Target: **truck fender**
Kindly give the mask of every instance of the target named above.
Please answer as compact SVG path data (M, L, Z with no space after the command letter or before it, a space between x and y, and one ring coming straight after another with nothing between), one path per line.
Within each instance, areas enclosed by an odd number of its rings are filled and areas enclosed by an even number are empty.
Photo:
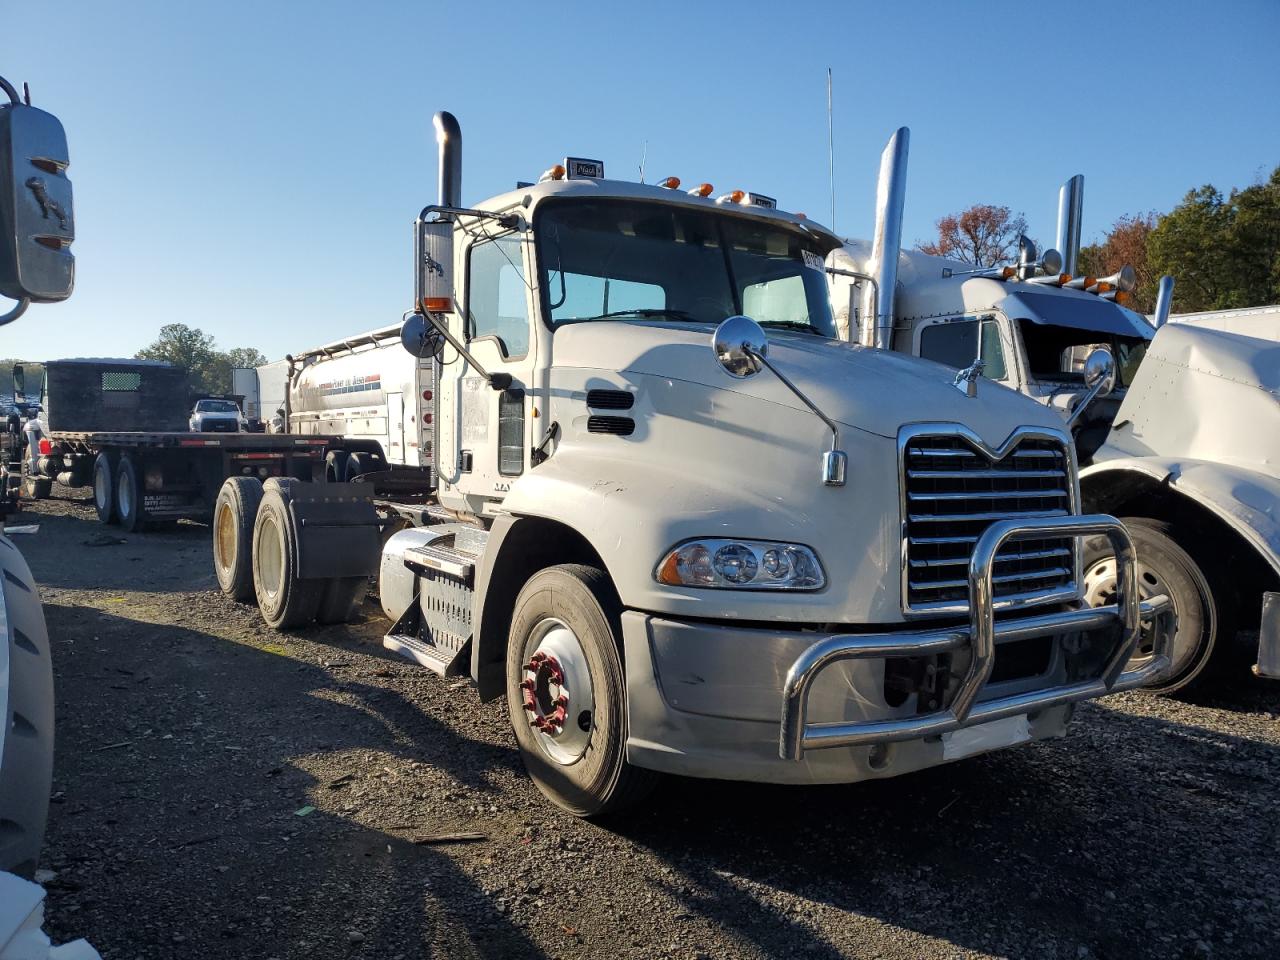
M1086 499L1102 510L1124 498L1125 478L1144 478L1186 497L1214 515L1252 546L1275 574L1280 579L1280 491L1280 479L1240 466L1207 461L1152 457L1127 457L1096 463L1080 473L1081 490Z

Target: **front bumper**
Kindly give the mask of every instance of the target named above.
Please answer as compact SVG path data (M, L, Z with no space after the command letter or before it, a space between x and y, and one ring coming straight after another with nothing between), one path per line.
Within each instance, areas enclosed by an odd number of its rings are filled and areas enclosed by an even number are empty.
M800 783L841 782L899 774L954 759L947 742L954 731L1010 717L1027 716L1026 740L1062 735L1074 702L1144 685L1166 668L1169 630L1156 630L1157 650L1139 670L1123 671L1138 639L1141 620L1161 615L1169 608L1165 597L1139 604L1132 543L1119 520L1098 515L994 523L976 544L970 568L970 624L945 629L833 635L678 622L629 611L622 617L628 667L629 759L638 765L693 776ZM996 552L1007 539L1107 535L1116 550L1120 586L1117 605L994 621L992 573ZM962 679L944 708L921 712L914 701L890 705L883 692L886 660L950 654L968 662ZM1049 669L1034 677L989 682L998 647L1040 637L1056 637ZM1098 632L1099 641L1112 638L1098 669L1084 677L1067 669L1063 638Z

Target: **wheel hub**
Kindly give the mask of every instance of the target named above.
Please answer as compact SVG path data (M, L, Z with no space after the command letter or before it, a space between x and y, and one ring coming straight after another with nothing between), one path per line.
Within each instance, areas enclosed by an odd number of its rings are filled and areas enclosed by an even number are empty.
M584 651L572 630L559 619L545 619L533 630L526 645L522 679L519 686L523 710L543 752L555 762L568 766L582 758L590 744L594 707L590 675Z
M1085 602L1091 607L1114 604L1118 594L1117 564L1114 557L1104 557L1091 565L1083 575ZM1138 599L1143 601L1162 594L1169 596L1175 619L1178 612L1174 592L1166 588L1164 581L1157 571L1138 560L1137 567ZM1151 620L1144 618L1141 622L1141 634L1133 653L1131 663L1148 659L1153 655L1155 646L1155 626ZM1186 651L1175 649L1171 651L1171 674L1180 668Z

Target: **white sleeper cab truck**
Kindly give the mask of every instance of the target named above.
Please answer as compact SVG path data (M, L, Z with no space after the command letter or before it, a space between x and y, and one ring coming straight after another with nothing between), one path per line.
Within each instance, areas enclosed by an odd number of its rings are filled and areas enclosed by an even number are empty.
M402 490L428 486L432 461L434 398L434 361L408 355L400 343L400 323L286 357L289 370L286 409L289 433L340 437L344 445L330 452L326 467L327 480L341 482L377 472L380 487L392 481Z
M339 575L376 572L381 605L392 624L384 645L441 674L470 677L483 700L505 696L521 755L541 791L570 812L591 817L639 800L662 773L798 784L841 782L898 775L980 752L1063 734L1075 702L1142 684L1165 665L1163 650L1129 668L1141 620L1164 621L1164 598L1138 603L1131 539L1114 517L1080 514L1074 447L1057 414L1011 391L988 389L975 397L942 366L838 339L823 267L839 238L760 195L606 180L601 162L570 157L533 183L469 209L460 206L461 132L450 114L438 114L441 197L416 222L417 310L401 331L412 356L434 358L437 486L426 503L361 498L361 484L265 483L246 552L255 586L267 622L291 626L309 621ZM1091 610L1082 603L1078 538L1108 536L1121 563L1116 602Z
M1274 441L1280 437L1277 346L1280 324L1259 311L1203 323L1167 325L1174 279L1162 279L1156 312L1151 321L1124 306L1136 278L1130 266L1101 279L1077 271L1084 178L1076 175L1059 190L1058 249L1038 253L1024 237L1018 263L981 268L916 252L899 252L895 277L876 277L874 243L848 240L827 259L837 323L862 342L941 362L976 383L979 378L1023 393L1056 411L1073 432L1082 469L1081 486L1085 508L1121 515L1137 548L1139 588L1143 596L1169 595L1178 628L1170 643L1170 666L1150 686L1168 693L1209 677L1226 677L1237 628L1261 628L1257 674L1280 675L1280 598L1268 600L1280 587L1280 475ZM1085 543L1082 574L1087 602L1104 605L1113 599L1117 567L1105 537ZM878 319L869 305L880 281L896 286L895 310L890 321ZM1150 656L1156 637L1147 629L1139 643L1138 655Z
M43 840L53 768L54 712L53 677L49 639L37 588L29 568L13 542L2 533L9 498L0 495L0 870L33 877ZM70 296L74 283L72 187L66 173L69 163L66 135L58 119L21 99L13 86L0 76L0 242L0 296L17 302L8 308L0 306L0 328L19 318L32 303L60 302ZM0 931L0 940L8 939L8 931Z

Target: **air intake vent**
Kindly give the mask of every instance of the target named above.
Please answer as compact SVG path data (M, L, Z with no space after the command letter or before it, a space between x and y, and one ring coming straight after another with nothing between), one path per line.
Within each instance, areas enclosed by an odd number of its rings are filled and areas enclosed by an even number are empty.
M634 395L626 391L616 390L595 389L587 392L587 406L593 409L604 409L623 410L630 409L634 403Z
M621 436L629 436L634 432L635 426L634 420L628 417L610 416L589 416L588 421L588 432L595 433L609 434Z
M907 559L904 592L907 608L914 611L967 610L969 561L977 538L997 519L1065 516L1073 511L1073 484L1067 452L1057 440L1037 438L1022 439L1003 459L995 461L960 436L914 436L904 447L903 474L907 531ZM996 600L1016 598L1034 601L1037 596L1074 589L1075 553L1072 538L1014 541L997 553L993 585Z

